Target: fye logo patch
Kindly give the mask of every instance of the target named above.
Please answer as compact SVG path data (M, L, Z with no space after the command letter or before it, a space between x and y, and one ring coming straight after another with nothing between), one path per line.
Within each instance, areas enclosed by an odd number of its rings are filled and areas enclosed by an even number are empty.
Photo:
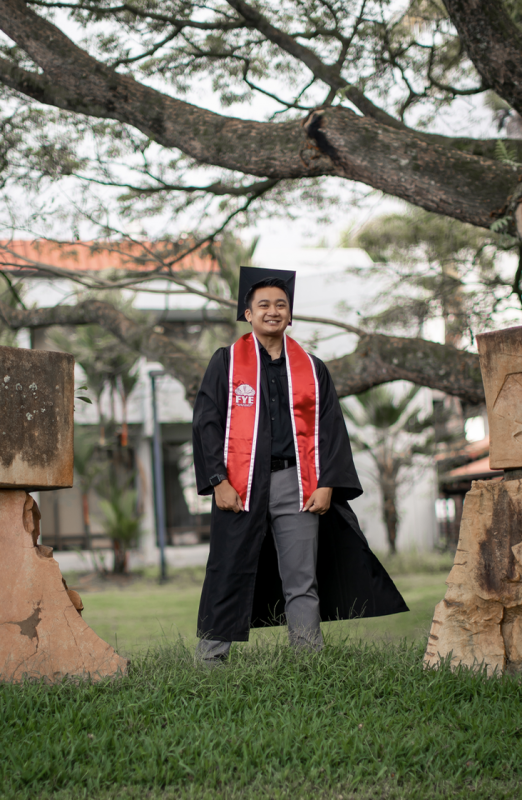
M250 407L254 405L254 400L256 393L253 387L247 384L242 384L235 389L236 403L237 406L246 407Z

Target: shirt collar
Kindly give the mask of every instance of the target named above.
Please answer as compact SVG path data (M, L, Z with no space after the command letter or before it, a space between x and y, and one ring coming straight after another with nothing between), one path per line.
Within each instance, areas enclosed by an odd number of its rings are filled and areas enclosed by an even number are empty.
M257 339L259 348L261 355L269 361L273 363L278 362L285 358L285 338L283 338L283 345L281 355L278 359L271 359L271 356L261 343Z

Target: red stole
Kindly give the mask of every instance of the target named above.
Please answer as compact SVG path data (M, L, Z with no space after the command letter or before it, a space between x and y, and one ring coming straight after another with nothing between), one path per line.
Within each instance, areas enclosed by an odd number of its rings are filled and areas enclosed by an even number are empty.
M249 510L259 422L260 384L261 363L258 343L253 333L242 336L231 348L229 375L229 393L224 455L228 479L242 499L245 511ZM285 345L291 418L294 437L299 485L301 511L317 486L319 475L319 389L314 362L298 343L285 335Z

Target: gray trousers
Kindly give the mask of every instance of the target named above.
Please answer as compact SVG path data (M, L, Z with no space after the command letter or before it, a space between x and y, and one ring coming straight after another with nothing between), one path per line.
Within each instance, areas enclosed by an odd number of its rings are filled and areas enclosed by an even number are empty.
M297 467L271 473L269 504L269 517L277 553L280 577L282 581L290 644L296 647L311 650L321 650L323 643L320 627L319 601L316 574L319 516L308 512L299 512L299 494ZM197 656L206 661L226 658L232 642L201 639L197 647Z

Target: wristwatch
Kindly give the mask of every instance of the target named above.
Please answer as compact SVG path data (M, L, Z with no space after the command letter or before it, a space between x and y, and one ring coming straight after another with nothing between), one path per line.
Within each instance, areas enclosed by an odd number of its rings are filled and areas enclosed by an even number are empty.
M222 474L216 474L212 476L211 476L209 480L210 485L214 487L221 483L223 481L227 479L227 476Z

